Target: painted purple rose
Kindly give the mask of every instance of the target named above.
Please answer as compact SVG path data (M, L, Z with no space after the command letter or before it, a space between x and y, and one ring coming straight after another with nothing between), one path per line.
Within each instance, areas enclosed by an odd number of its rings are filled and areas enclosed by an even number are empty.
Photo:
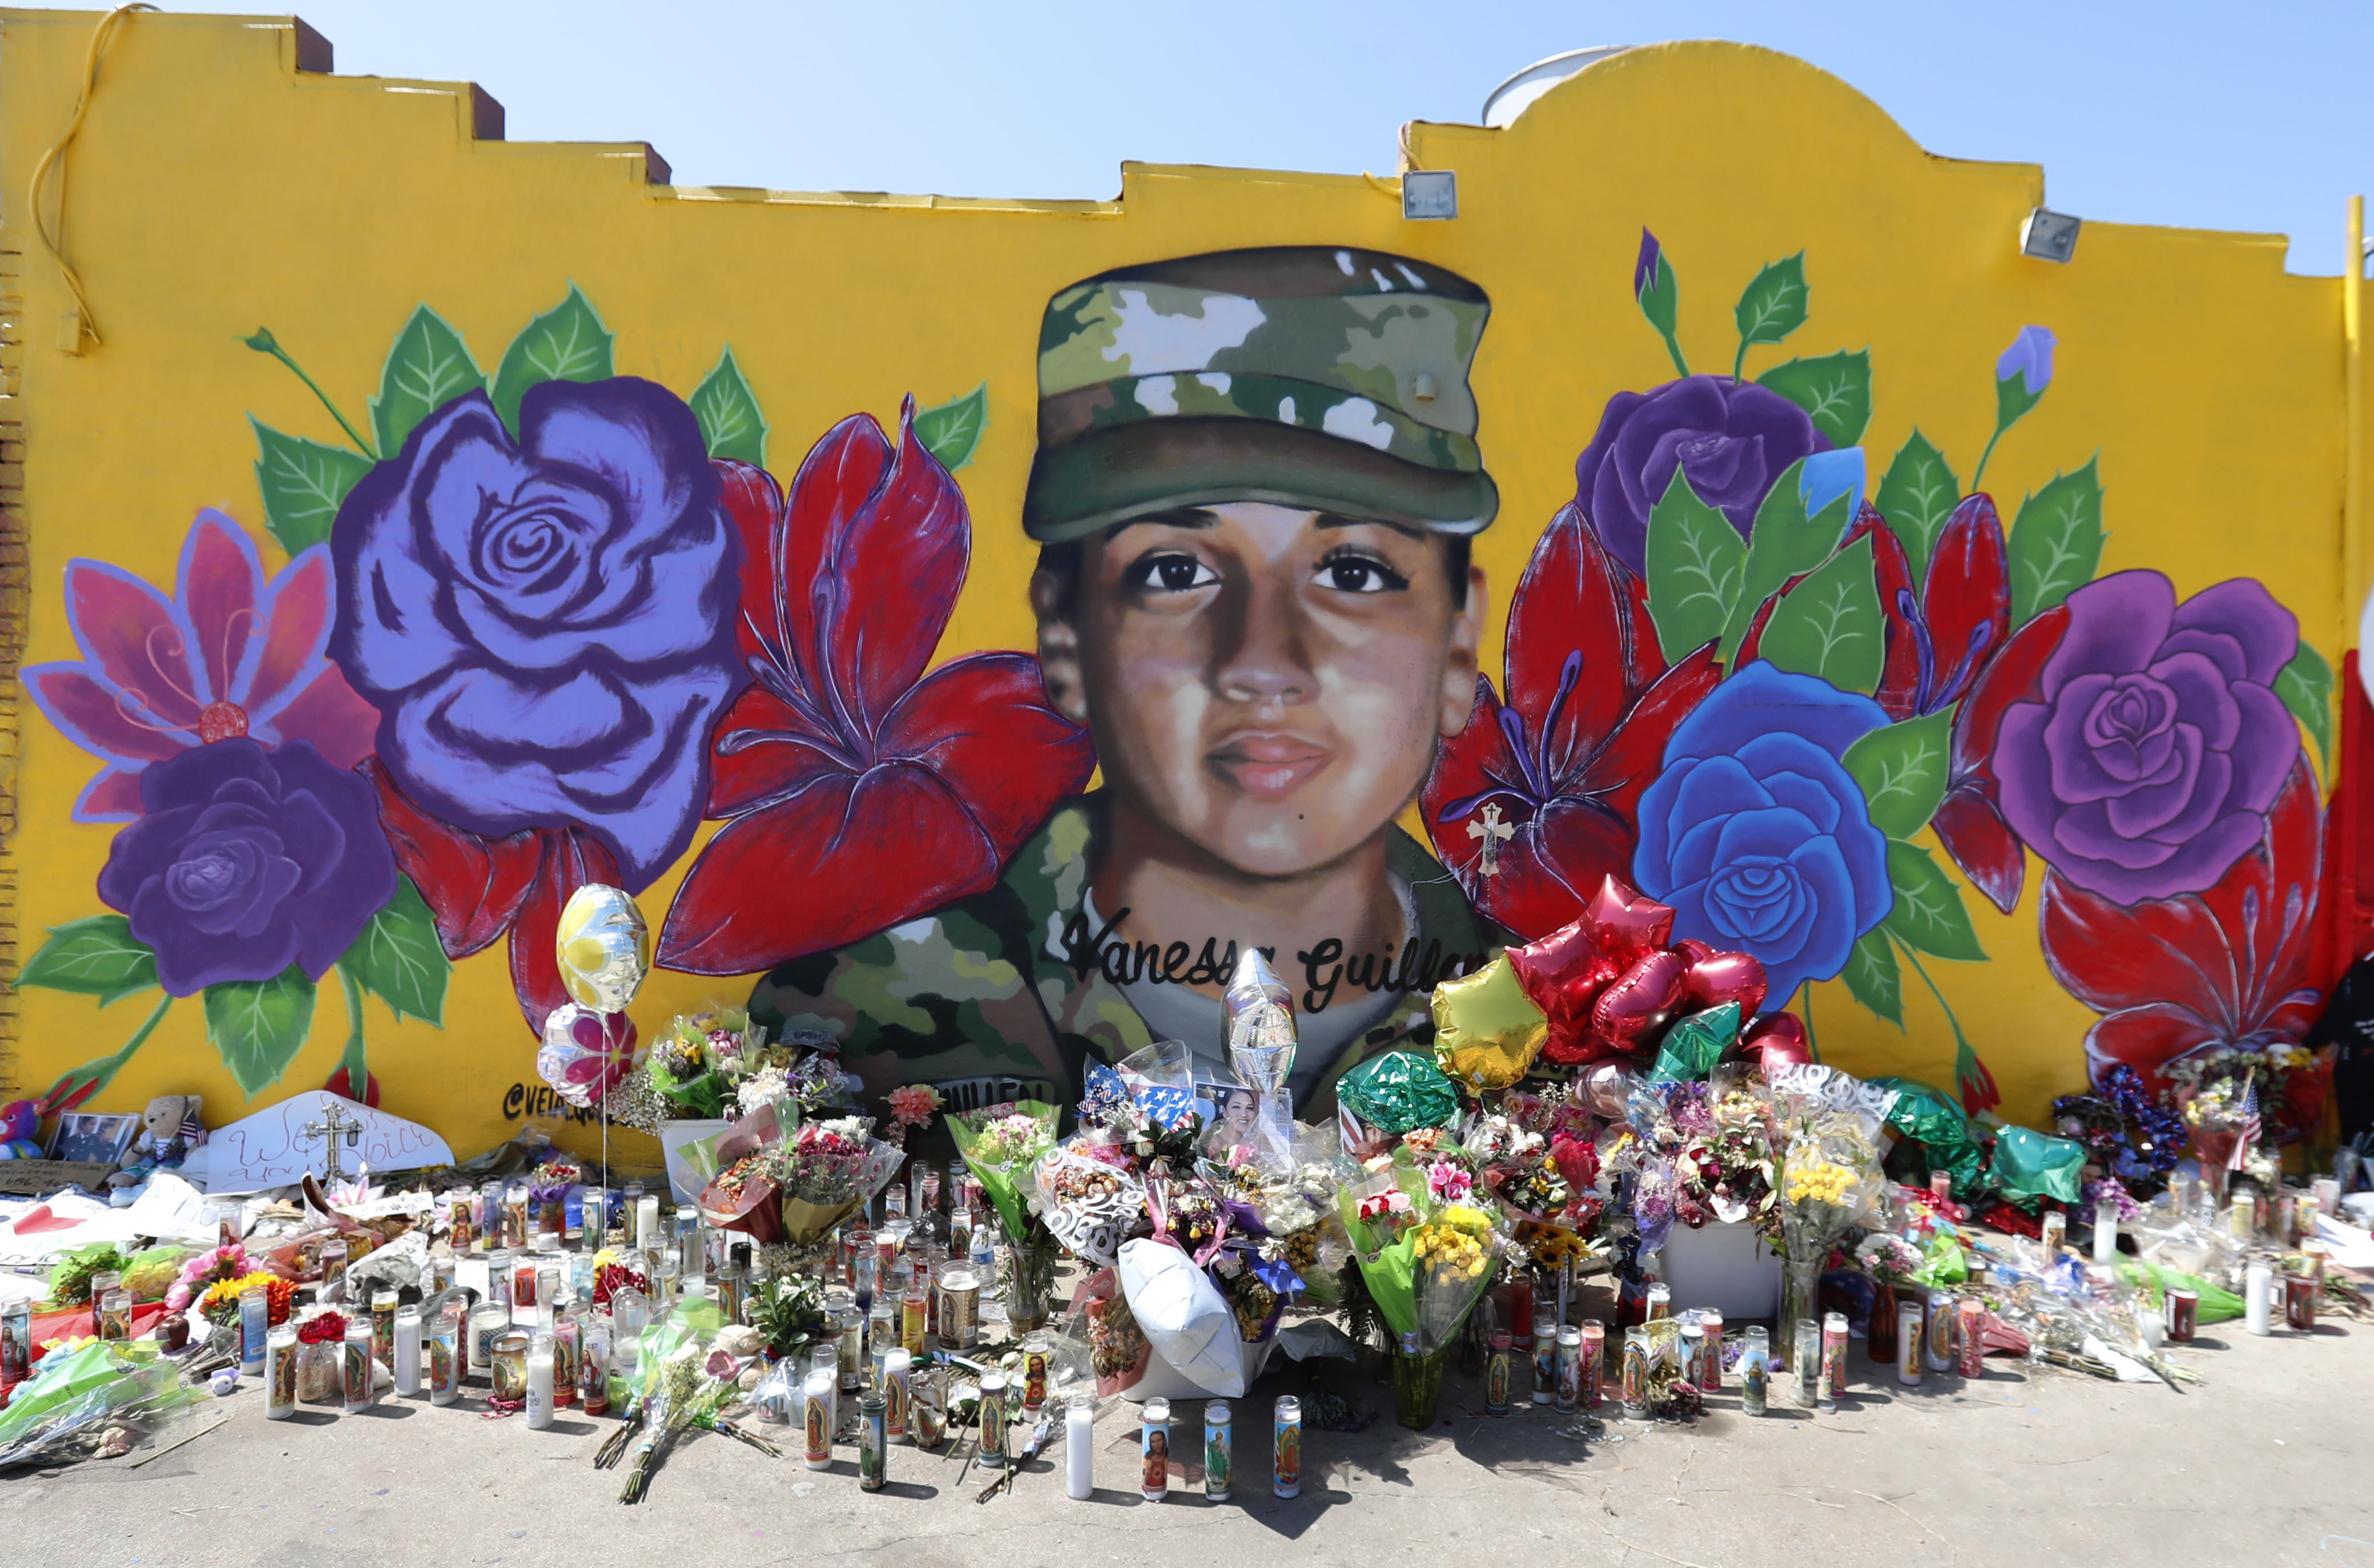
M382 711L376 753L405 793L436 817L493 837L533 826L583 825L616 851L626 888L640 892L688 846L706 803L709 731L718 712L747 678L734 648L738 546L694 415L672 392L636 378L539 384L524 394L515 443L483 392L473 392L441 407L348 494L331 534L340 602L330 650L355 687Z
M1608 401L1597 431L1577 463L1578 503L1604 544L1637 575L1644 574L1645 542L1649 515L1680 467L1701 500L1721 509L1745 539L1757 510L1774 481L1797 459L1831 447L1801 407L1764 387L1711 375L1692 375L1643 393L1622 391Z
M395 893L398 871L379 819L375 791L359 774L332 765L303 739L268 749L252 738L237 737L197 746L149 764L138 774L142 815L118 832L96 886L103 902L127 916L132 934L154 951L159 982L170 994L187 997L217 982L269 980L295 964L318 981Z
M2266 835L2267 814L2301 748L2298 728L2272 685L2298 649L2297 619L2254 580L2240 578L2215 585L2179 605L2169 579L2155 570L2129 570L2103 578L2069 594L2067 630L2039 679L2042 700L2014 703L2005 711L1990 756L2007 821L2022 838L2069 882L2122 904L2205 891Z

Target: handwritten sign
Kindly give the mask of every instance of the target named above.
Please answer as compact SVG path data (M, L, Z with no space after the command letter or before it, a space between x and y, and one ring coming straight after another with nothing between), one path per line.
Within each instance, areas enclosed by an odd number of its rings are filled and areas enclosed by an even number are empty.
M305 1138L307 1124L322 1122L328 1106L338 1106L345 1123L360 1125L359 1141L340 1151L341 1164L350 1176L359 1164L377 1174L452 1163L452 1155L446 1142L428 1129L321 1090L300 1094L209 1135L207 1143L192 1152L179 1175L211 1194L249 1192L298 1183L307 1173L325 1176L327 1154L320 1137Z

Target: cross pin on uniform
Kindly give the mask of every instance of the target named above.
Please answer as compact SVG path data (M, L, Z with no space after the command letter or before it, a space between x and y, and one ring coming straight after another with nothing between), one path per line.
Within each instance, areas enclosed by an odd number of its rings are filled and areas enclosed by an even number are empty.
M1497 802L1488 802L1482 807L1481 821L1471 821L1465 828L1469 837L1480 840L1480 874L1488 878L1498 874L1496 853L1498 844L1514 837L1514 826L1501 822L1501 809Z
M341 1136L349 1148L358 1145L362 1123L347 1117L339 1104L334 1102L326 1107L322 1120L305 1124L299 1131L300 1141L323 1143L325 1147L325 1179L334 1183L345 1179L338 1147Z

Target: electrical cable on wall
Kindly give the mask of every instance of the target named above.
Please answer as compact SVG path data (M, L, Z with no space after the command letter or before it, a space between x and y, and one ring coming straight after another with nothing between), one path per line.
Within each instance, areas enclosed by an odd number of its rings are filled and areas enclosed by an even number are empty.
M63 240L67 181L65 156L82 126L91 100L100 61L118 24L133 12L156 10L154 4L137 3L117 6L96 26L87 53L81 86L70 122L62 135L37 162L28 190L28 203L36 234L76 301L76 313L68 333L64 333L59 345L64 352L79 354L84 336L95 345L103 342L81 280L64 254ZM42 192L53 167L58 177L55 224L43 216Z

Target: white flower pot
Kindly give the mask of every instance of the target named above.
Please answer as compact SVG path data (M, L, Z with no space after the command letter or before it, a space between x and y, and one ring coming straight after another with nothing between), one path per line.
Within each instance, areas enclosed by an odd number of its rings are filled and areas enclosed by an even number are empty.
M1674 1309L1710 1308L1721 1312L1727 1322L1772 1318L1780 1307L1781 1261L1747 1222L1711 1222L1697 1231L1675 1222L1663 1249L1661 1277L1671 1289Z

